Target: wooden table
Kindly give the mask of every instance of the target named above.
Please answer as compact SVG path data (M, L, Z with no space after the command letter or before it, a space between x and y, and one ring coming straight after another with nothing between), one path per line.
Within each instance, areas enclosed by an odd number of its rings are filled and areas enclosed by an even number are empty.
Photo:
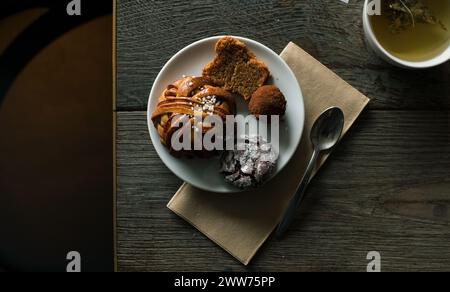
M372 250L381 252L383 271L450 270L450 64L423 71L408 71L392 67L376 57L365 44L362 29L362 1L350 1L349 5L337 0L317 1L295 0L193 0L151 1L117 0L117 171L118 193L117 219L119 271L366 271L366 254ZM166 208L166 204L181 183L160 161L149 139L146 123L146 106L149 91L156 76L166 61L180 49L198 39L219 34L241 35L260 41L279 53L290 40L298 44L356 88L371 98L371 103L312 183L303 210L294 223L287 238L281 241L270 239L247 268L243 266L187 223Z

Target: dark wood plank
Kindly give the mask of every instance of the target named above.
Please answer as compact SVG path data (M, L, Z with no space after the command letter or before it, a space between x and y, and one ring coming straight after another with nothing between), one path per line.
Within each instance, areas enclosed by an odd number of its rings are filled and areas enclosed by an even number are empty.
M143 1L121 0L117 2L117 105L119 110L145 110L149 92L153 82L165 62L180 49L194 41L213 35L231 34L245 36L260 41L280 53L290 40L297 43L355 87L373 99L368 108L376 109L450 109L450 64L423 71L409 71L395 68L385 63L375 56L365 44L362 29L362 1L351 1L347 5L338 0L328 1L284 0L201 0Z
M367 252L373 250L381 252L383 271L450 271L450 111L365 111L310 186L309 195L287 238L281 241L270 239L248 267L244 267L224 251L166 208L166 204L181 183L160 161L149 139L144 112L118 113L117 139L118 209L117 219L118 243L118 266L120 271L365 271Z

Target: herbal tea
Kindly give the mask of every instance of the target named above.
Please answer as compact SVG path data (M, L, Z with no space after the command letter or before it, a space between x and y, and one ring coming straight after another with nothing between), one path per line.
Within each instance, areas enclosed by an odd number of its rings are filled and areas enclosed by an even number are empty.
M381 16L371 16L371 22L373 30L379 42L388 52L401 59L409 61L422 61L430 59L442 53L448 46L450 42L450 0L382 0L382 11Z

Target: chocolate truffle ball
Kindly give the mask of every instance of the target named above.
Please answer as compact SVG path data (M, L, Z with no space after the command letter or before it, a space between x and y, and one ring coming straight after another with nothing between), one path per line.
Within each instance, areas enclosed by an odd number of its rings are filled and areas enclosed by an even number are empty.
M249 112L257 117L260 115L277 115L281 116L285 114L286 108L286 100L279 88L273 85L267 85L259 88L254 92L251 98L249 105Z

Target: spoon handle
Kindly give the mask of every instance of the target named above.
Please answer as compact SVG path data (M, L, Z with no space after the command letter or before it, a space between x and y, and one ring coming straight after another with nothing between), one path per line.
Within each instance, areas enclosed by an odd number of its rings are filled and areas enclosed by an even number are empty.
M276 231L276 237L280 238L284 235L292 221L295 216L297 209L303 200L307 187L310 181L311 176L316 164L319 153L318 151L314 150L313 154L306 170L299 186L296 193L290 202Z

